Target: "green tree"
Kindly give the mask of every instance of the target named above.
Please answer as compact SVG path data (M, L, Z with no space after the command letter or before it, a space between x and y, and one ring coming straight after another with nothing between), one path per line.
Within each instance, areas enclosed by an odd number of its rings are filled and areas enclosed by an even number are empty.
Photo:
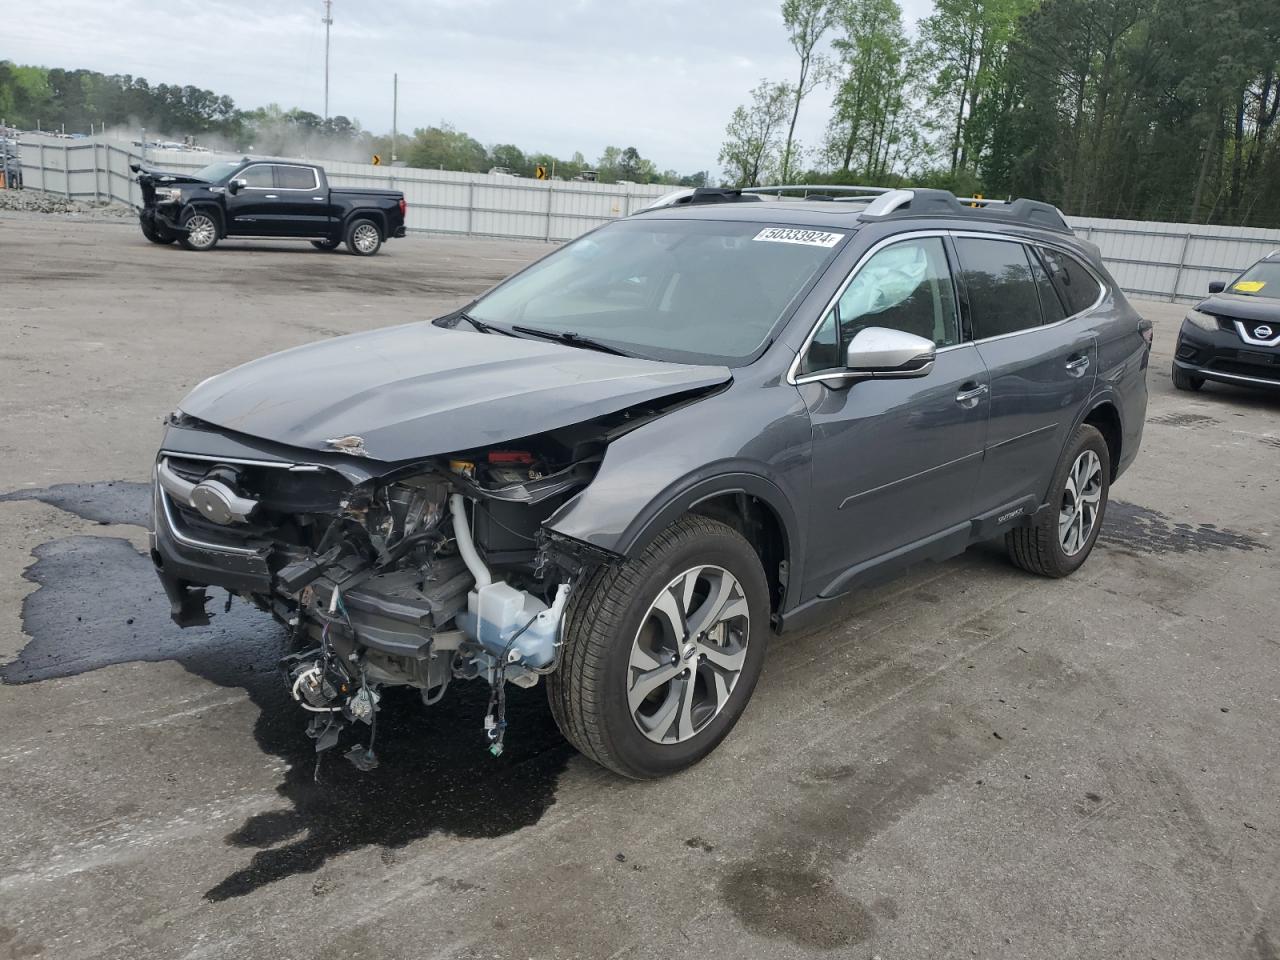
M750 104L735 109L726 128L725 137L718 158L724 169L726 180L739 187L760 185L780 169L782 162L782 132L793 97L791 85L763 80L752 92Z
M799 72L796 84L789 88L792 100L790 120L781 157L780 177L785 183L791 172L794 156L794 133L803 99L824 80L826 63L817 51L818 44L831 27L834 19L832 0L783 0L782 13L790 44L799 58Z

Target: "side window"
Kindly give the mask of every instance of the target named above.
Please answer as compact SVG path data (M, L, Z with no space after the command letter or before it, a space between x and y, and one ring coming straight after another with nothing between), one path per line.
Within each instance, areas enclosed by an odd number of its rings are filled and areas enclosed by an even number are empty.
M873 326L905 331L933 341L939 347L959 343L959 328L953 287L942 238L929 237L898 242L882 249L862 266L839 300L838 308L842 342L847 345L860 330Z
M264 164L255 164L244 169L237 175L238 179L243 179L248 187L255 188L275 188L271 166Z
M318 180L314 171L305 167L279 165L275 167L275 186L284 189L312 190L318 187Z
M1064 319L1067 315L1064 309L1063 304L1035 248L1027 248L1033 276L1039 295L1043 317L1046 324L1055 323Z
M1039 326L1042 321L1039 299L1025 248L1019 242L960 237L955 240L972 314L973 335L976 340L1012 333Z
M835 307L820 324L802 364L802 372L807 373L844 366L844 350L860 330L870 327L883 327L911 333L933 341L939 347L960 343L959 325L953 284L942 239L938 236L900 241L881 249L860 267Z
M1050 275L1066 306L1068 315L1074 315L1090 308L1097 301L1101 291L1099 284L1087 270L1074 257L1056 250L1042 248L1041 251Z

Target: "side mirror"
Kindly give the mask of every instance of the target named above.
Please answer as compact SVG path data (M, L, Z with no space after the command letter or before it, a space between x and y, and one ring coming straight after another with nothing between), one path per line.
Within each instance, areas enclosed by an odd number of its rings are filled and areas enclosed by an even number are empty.
M1209 283L1208 288L1208 292L1212 294L1222 293L1225 289L1226 285L1224 281L1214 281Z
M888 328L868 327L856 334L847 348L846 366L851 374L877 378L904 378L925 376L932 368L936 355L935 342L916 335Z
M227 188L229 192L233 195L237 194L242 189L247 186L247 180L240 178L235 178L230 181Z

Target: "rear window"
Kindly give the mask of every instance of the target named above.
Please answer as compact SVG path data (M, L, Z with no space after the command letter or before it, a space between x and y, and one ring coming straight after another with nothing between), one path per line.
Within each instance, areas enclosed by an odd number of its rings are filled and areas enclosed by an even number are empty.
M1041 325L1041 307L1026 251L1022 244L1010 241L967 238L957 238L955 242L971 310L974 339L978 340L1013 333Z
M1040 248L1052 280L1066 307L1068 316L1073 316L1091 308L1097 301L1101 292L1099 284L1081 263L1073 257L1063 252L1046 248Z
M1228 292L1235 294L1239 294L1280 299L1280 261L1261 261L1250 268L1231 285Z
M310 190L316 188L318 184L315 171L305 167L279 165L275 167L276 187L284 189L295 189Z

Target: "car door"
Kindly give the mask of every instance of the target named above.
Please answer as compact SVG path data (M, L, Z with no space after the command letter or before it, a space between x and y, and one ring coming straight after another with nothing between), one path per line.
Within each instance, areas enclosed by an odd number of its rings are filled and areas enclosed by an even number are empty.
M806 596L835 595L874 570L928 551L934 545L965 543L987 433L987 371L975 346L963 341L951 266L943 236L937 232L906 235L875 247L856 268L801 355L794 376L812 423L812 493L810 547L806 561ZM859 329L885 327L923 336L936 344L936 360L926 375L903 379L875 378L852 381L841 375L847 345Z
M267 215L272 235L314 237L327 236L329 232L329 199L327 187L321 183L317 170L309 166L276 163L273 167L275 179L275 203Z
M274 172L271 164L255 163L240 170L233 178L243 183L235 194L229 188L223 196L227 215L226 233L235 236L269 235L268 224L273 203L278 199L275 188Z
M1096 335L1081 318L1070 318L1037 250L1019 239L976 235L955 235L954 240L973 339L990 375L990 414L986 450L978 486L978 514L996 513L1003 523L1013 510L1033 510L1044 496L1063 449L1092 390L1097 364Z

